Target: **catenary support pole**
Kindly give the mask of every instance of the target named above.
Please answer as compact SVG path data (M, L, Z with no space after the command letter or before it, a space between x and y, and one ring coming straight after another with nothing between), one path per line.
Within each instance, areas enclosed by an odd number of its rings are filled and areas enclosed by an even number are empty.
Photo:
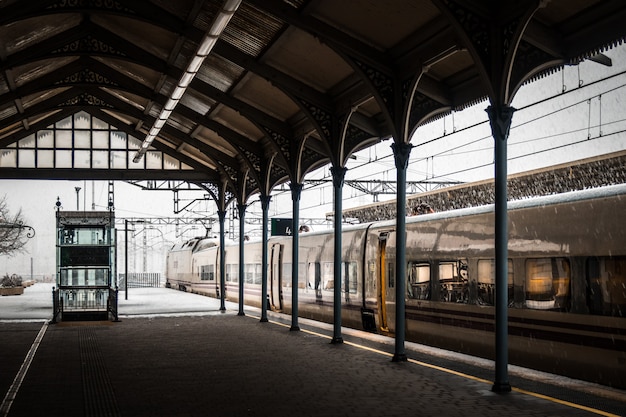
M509 106L495 107L490 105L486 110L488 114L494 139L495 153L495 270L496 274L495 281L496 298L495 303L495 341L496 345L495 380L491 390L495 392L511 392L511 387L508 380L508 250L507 180L507 142L513 114L515 109Z
M218 210L218 215L220 226L220 241L219 252L220 274L220 312L226 312L225 303L225 232L226 234L225 227L226 210Z
M244 253L245 231L245 218L246 204L238 204L239 224L239 258L238 273L239 295L239 305L238 316L245 316L244 309Z
M334 300L333 307L334 315L333 336L331 343L340 345L343 341L341 330L342 318L341 312L342 268L342 189L344 182L345 175L347 170L345 167L338 167L332 166L330 170L333 179L334 193L334 277Z
M268 301L268 291L267 289L268 285L267 281L268 277L267 275L268 265L268 247L267 243L268 239L268 213L271 196L265 195L261 195L260 197L262 208L263 225L262 226L262 280L261 303L262 308L261 311L261 322L268 322L267 313L267 309L269 308Z
M292 273L292 320L290 330L293 331L299 331L300 329L298 321L298 298L299 258L299 216L301 192L303 187L303 184L291 182L290 185L292 196L292 220L292 263L291 267Z
M393 151L397 173L397 190L396 209L397 213L396 226L396 263L395 267L396 271L396 296L395 315L396 319L395 328L395 349L392 361L397 362L407 361L407 357L405 351L405 330L406 322L405 313L406 281L406 174L409 157L412 145L408 143L395 143L391 145Z

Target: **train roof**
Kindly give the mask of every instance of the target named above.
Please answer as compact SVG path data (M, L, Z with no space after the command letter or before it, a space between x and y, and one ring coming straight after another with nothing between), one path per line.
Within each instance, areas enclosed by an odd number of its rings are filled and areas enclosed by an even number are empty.
M529 208L571 203L581 201L622 196L626 199L626 184L613 185L544 196L521 199L508 202L507 207L509 211ZM493 212L495 208L494 204L487 205L419 215L407 218L407 223L411 223L439 219L451 218L482 214ZM388 220L383 222L377 223L382 226L388 224L391 226L395 225L395 220Z

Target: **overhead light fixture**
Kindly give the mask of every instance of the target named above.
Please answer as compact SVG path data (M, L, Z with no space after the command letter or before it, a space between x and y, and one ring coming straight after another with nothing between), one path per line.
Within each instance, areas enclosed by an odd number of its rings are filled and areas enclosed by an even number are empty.
M203 38L194 56L190 61L180 80L168 99L159 116L153 125L133 159L133 163L138 163L141 159L164 125L196 75L205 59L210 53L212 49L241 3L241 0L226 0L221 9L215 17L209 29Z

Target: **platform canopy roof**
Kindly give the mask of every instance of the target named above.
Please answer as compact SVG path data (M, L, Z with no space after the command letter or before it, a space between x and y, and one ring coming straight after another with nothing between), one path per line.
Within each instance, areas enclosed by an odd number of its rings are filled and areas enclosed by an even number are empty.
M494 104L508 104L521 84L561 67L588 59L609 64L601 53L626 37L626 3L621 0L387 0L28 0L0 0L0 154L15 155L14 164L0 164L0 178L132 179L178 179L213 187L224 203L234 198L244 203L254 193L267 194L276 184L301 181L306 173L326 163L342 166L352 153L387 138L406 143L417 126L487 98ZM19 165L19 142L32 137L36 147L40 146L36 132L50 128L78 113L86 114L133 138L124 169L84 169L74 166L45 168L35 160L31 167ZM141 161L158 156L179 162L178 169L154 169ZM52 154L63 146L51 142Z

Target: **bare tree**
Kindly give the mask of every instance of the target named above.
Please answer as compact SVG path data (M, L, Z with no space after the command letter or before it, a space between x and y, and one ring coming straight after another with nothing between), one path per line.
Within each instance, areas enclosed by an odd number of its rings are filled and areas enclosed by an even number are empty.
M24 248L27 242L28 238L34 236L34 230L32 227L25 225L21 209L14 214L10 214L7 204L6 195L0 198L0 255L6 255L10 256L24 252Z

